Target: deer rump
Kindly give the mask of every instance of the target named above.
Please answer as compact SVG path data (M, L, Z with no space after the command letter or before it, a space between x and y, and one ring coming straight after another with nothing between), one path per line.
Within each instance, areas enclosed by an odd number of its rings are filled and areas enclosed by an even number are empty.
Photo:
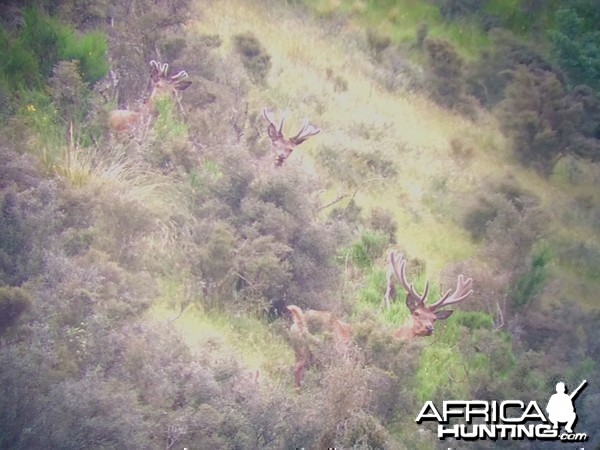
M305 370L314 365L320 365L321 356L330 353L342 353L347 347L350 341L351 335L350 325L340 320L333 313L326 311L308 310L304 311L295 305L289 305L288 309L292 315L293 323L290 329L290 337L295 356L295 385L297 389L301 386Z

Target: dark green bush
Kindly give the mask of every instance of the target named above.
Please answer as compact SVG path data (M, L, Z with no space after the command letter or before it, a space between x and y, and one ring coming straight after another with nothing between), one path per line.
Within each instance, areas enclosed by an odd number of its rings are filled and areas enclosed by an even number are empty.
M479 58L469 64L466 71L468 86L468 92L476 97L481 104L490 107L495 105L504 98L506 86L513 80L513 71L522 66L535 73L542 71L554 73L558 79L563 80L564 76L543 54L543 52L530 43L525 42L506 29L494 28L489 33L491 45L483 50Z
M577 128L583 109L582 104L573 100L567 93L564 86L554 74L549 72L533 72L524 67L519 67L515 73L512 81L505 90L506 98L500 103L498 113L503 129L512 140L514 151L522 164L533 167L546 175L551 171L559 157L566 153L576 153L575 139L578 135Z
M561 8L556 11L554 17L554 26L549 33L551 41L554 47L554 51L561 66L569 76L573 84L588 84L597 90L600 89L600 32L597 28L597 24L600 17L600 13L590 14L588 10L581 14L574 8Z
M65 47L60 54L60 59L79 61L83 77L86 82L93 83L105 76L108 72L109 68L108 62L106 57L108 46L106 35L100 31L92 31L82 35L71 34L67 42Z
M424 41L429 71L427 85L428 93L433 100L444 106L452 108L459 108L463 107L467 104L466 91L466 82L464 65L464 61L450 42L440 39L429 38Z
M245 68L252 81L258 84L262 84L266 83L267 77L271 67L271 57L263 46L253 33L247 32L234 36L234 42L236 50L240 55Z
M24 25L17 37L18 42L25 48L31 51L37 59L39 66L39 71L42 78L45 78L49 76L55 64L60 58L72 38L73 30L64 25L60 24L58 20L49 16L42 12L38 8L30 7L23 10L23 15Z
M23 28L11 34L0 28L0 68L13 89L19 87L40 88L45 80L50 76L56 63L61 60L75 60L79 61L83 77L87 82L95 82L108 73L108 63L106 59L107 43L106 36L101 31L92 31L81 35L69 26L63 24L57 19L48 15L35 7L23 8Z
M16 323L20 316L30 308L32 304L31 296L23 289L15 287L0 287L0 336L8 328Z
M551 259L551 253L548 248L544 248L532 255L528 270L518 279L512 293L512 299L513 305L517 308L525 308L541 290L545 282L549 275L547 266Z
M381 57L381 53L387 49L391 44L391 38L385 35L379 31L372 29L367 29L367 42L370 50L375 60L379 61Z

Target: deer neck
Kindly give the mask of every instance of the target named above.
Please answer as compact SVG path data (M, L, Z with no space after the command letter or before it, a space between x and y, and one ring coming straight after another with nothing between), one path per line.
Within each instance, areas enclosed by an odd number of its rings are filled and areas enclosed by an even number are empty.
M414 328L414 319L411 317L408 322L397 330L394 334L394 338L401 340L408 340L413 339L416 335Z
M288 308L292 315L293 320L293 324L297 330L301 335L308 335L308 328L305 316L302 310L294 305L290 305Z

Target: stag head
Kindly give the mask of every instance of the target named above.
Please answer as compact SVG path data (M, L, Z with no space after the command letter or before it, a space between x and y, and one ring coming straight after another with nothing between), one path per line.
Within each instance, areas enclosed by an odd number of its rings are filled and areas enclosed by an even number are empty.
M173 75L168 75L169 64L165 63L161 63L153 59L150 63L150 81L152 84L152 91L150 97L151 100L160 95L169 94L173 94L177 91L181 91L187 89L193 82L186 80L189 77L186 71L182 70Z
M267 131L273 146L276 152L275 163L275 167L281 167L297 146L303 143L310 137L320 133L321 129L310 124L305 120L298 133L294 136L288 139L284 138L283 131L284 118L283 116L277 125L273 113L265 108L262 111L263 116L268 123Z
M402 327L395 333L395 337L401 339L409 339L419 336L428 336L433 333L435 321L447 319L454 311L441 308L464 301L473 292L471 288L472 284L472 278L465 279L461 273L458 277L456 289L450 289L438 300L432 304L426 306L425 302L429 289L429 282L427 282L422 294L418 293L412 284L407 281L406 276L406 258L391 251L390 256L390 262L393 272L398 280L407 292L406 303L412 317L412 322Z
M118 133L134 130L149 114L154 113L154 102L158 97L166 95L174 95L178 91L184 90L191 85L191 81L185 80L188 76L187 72L183 70L174 75L168 75L169 64L165 63L161 63L153 59L150 63L149 83L152 89L148 99L139 110L132 110L124 109L114 110L109 113L109 127L114 131Z

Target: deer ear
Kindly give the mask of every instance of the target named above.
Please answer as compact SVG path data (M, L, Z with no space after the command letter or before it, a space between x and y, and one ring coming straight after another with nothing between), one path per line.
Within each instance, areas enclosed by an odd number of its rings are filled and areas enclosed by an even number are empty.
M179 81L175 86L176 89L179 90L184 90L188 88L192 83L192 81Z
M410 294L408 294L406 298L406 305L410 311L411 313L415 311L418 306L422 303L420 299Z
M439 310L441 311L437 311L434 313L438 321L439 320L444 320L448 318L453 312L453 310Z
M278 138L279 137L276 129L274 125L272 123L268 126L267 130L268 134L272 141L276 141Z

